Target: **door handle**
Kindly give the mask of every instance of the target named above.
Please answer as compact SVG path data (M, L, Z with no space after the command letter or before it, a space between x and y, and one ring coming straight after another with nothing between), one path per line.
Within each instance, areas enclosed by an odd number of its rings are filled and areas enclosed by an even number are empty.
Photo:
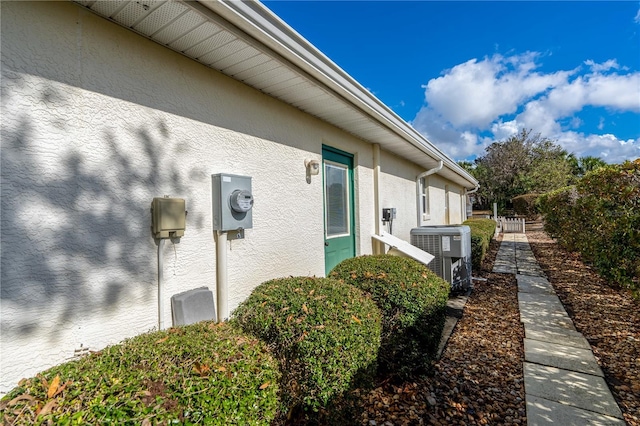
M325 247L329 246L329 243L325 241L324 246L325 244Z

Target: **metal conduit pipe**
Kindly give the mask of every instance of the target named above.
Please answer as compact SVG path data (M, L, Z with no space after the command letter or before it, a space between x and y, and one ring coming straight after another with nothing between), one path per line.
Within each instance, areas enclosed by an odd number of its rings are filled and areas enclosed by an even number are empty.
M164 268L163 263L163 255L164 239L160 238L158 242L158 253L157 257L158 261L158 329L163 331L164 327L164 294L163 271Z
M421 226L422 218L421 200L420 185L420 180L439 171L443 168L443 160L439 160L439 164L435 167L424 172L417 176L416 181L416 189L417 211L417 226Z

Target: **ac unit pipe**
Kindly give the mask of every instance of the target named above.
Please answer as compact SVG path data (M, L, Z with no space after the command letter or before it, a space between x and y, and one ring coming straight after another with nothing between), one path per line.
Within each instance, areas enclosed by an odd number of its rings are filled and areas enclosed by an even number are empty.
M216 272L217 280L216 287L217 313L218 321L222 322L228 319L229 315L228 300L228 288L227 265L227 233L222 231L217 231L216 236Z
M164 268L163 263L163 255L164 239L160 238L158 242L158 256L157 254L158 262L158 329L163 331L164 327L164 294L163 271Z
M417 226L421 226L422 218L421 200L420 185L420 180L439 171L443 168L443 160L439 160L439 164L435 167L424 172L417 176L416 181L416 190L417 210Z

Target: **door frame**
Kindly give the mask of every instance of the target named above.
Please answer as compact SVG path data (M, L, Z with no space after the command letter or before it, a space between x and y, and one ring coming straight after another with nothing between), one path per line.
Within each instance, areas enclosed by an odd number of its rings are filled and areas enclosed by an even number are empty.
M332 237L335 238L344 238L349 237L352 248L351 257L355 257L357 252L356 247L355 212L355 207L354 162L354 155L350 153L322 144L322 175L323 207L324 237L325 249L324 253L325 261L325 276L331 271L327 266L326 247L328 243L332 238L328 238L327 231L326 193L325 160L331 163L341 164L347 166L347 174L349 197L348 203L349 211L348 219L349 231L349 235L342 237Z

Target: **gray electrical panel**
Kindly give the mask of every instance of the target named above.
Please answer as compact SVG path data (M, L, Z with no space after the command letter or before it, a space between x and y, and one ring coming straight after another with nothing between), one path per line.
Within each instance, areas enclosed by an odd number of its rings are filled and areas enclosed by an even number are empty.
M220 231L234 231L240 229L248 229L252 228L252 220L253 196L251 190L251 177L226 174L212 174L212 200L213 222L213 230Z

